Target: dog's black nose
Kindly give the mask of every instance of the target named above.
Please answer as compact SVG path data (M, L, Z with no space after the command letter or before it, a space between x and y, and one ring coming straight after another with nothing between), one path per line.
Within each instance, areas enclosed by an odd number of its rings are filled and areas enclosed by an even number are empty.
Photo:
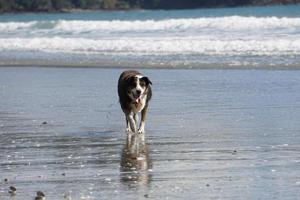
M139 95L141 94L141 90L137 90L136 92L138 96Z

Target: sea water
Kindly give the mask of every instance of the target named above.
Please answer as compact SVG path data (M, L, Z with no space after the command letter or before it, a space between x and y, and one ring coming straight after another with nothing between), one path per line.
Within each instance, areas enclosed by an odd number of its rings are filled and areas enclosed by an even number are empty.
M42 191L49 200L71 199L75 200L122 199L216 199L233 200L237 199L298 200L300 195L300 123L300 70L194 70L146 69L140 70L149 77L153 83L153 98L150 102L145 129L144 141L128 137L125 131L126 121L118 102L117 89L117 82L122 69L83 68L0 67L0 200L33 200L37 191ZM12 198L8 192L10 186L17 187L17 195Z
M300 5L291 6L253 7L237 8L203 9L171 11L160 10L156 11L149 11L141 10L131 11L60 13L49 14L45 13L5 14L0 16L0 65L28 65L61 66L138 67L206 68L238 67L243 68L261 68L265 67L280 68L300 67Z

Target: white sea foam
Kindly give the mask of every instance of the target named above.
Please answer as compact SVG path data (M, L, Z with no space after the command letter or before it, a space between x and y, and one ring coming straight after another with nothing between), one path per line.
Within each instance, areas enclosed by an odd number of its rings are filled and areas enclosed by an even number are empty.
M20 22L4 22L0 23L0 30L1 32L5 31L38 30L50 31L51 34L53 31L62 32L70 32L70 31L78 33L82 32L84 33L93 31L106 32L124 32L128 31L132 32L136 31L140 32L149 31L200 31L203 29L218 29L225 30L232 29L236 30L259 29L300 29L300 18L294 18L262 17L252 17L230 16L228 17L195 18L181 19L151 20L139 20L127 21L123 20L103 21L94 21L72 20L42 21Z
M194 30L200 30L204 28L229 29L227 28L234 29L262 29L294 28L300 28L300 18L281 18L273 17L263 18L249 17L231 16L233 17L211 18L181 19L173 19L157 21L152 20L140 21L104 21L94 22L90 21L86 23L81 21L73 21L69 22L65 21L60 21L55 28L68 31L69 30L75 31L88 30L118 31L165 31L173 30L177 31Z
M292 63L296 58L300 56L300 17L259 17L229 16L227 17L214 17L192 18L149 20L78 20L59 20L19 22L0 22L0 50L3 54L8 55L9 59L16 54L20 55L20 52L65 53L73 53L85 55L118 56L126 56L130 59L134 56L149 56L156 55L155 62L160 62L170 56L182 55L187 56L211 56L212 63L214 60L214 56L224 56L219 60L226 59L235 64L238 59L238 63L248 56L246 63L256 62L251 56L280 56L280 60L283 56L294 56ZM143 58L141 57L137 62L143 62ZM184 60L183 63L189 63L189 60ZM203 58L197 57L197 62L202 59ZM36 54L31 54L32 60Z
M0 25L0 30L2 33L8 31L17 31L23 29L29 29L33 27L37 22L36 21L34 22L1 22Z
M86 53L113 54L118 54L153 55L163 55L186 54L213 55L300 55L300 39L294 40L258 40L252 40L248 41L238 40L223 41L219 40L201 40L197 38L190 38L186 39L178 38L145 38L141 39L139 38L107 39L102 40L75 38L62 38L57 37L53 38L33 38L29 39L24 38L4 39L0 39L0 51L7 51L11 50L16 51L41 51L45 52Z

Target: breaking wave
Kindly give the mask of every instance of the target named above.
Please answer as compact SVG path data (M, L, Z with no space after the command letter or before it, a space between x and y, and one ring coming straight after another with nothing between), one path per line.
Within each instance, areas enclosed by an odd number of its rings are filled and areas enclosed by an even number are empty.
M63 38L55 37L53 38L35 38L27 39L23 38L5 39L0 39L0 50L5 51L11 50L20 51L40 51L44 52L89 53L118 54L153 55L169 55L180 54L184 55L188 54L211 55L256 55L260 56L265 55L300 55L300 39L292 40L259 40L261 41L253 40L248 41L238 40L225 41L217 40L203 40L196 38L181 39L181 38L154 38L128 38L108 40L108 39L100 40L102 39Z
M262 17L252 17L231 16L227 17L198 18L182 19L152 20L147 20L139 21L141 20L125 21L121 20L103 21L94 21L72 20L33 21L29 22L4 22L0 23L0 32L14 31L18 32L23 30L34 31L44 30L46 32L52 33L56 31L61 33L66 32L66 33L70 32L83 33L95 31L104 32L134 32L157 31L165 31L167 32L172 31L176 32L189 31L200 31L204 29L213 29L226 30L230 29L239 30L256 29L260 30L265 29L295 29L300 28L300 18L294 18Z
M224 17L211 17L168 19L153 20L149 19L144 20L36 20L25 22L0 22L0 50L2 54L0 62L9 63L4 60L13 58L15 60L29 53L32 60L41 58L41 52L45 59L52 60L51 55L55 57L59 54L61 59L73 60L72 54L86 56L80 61L84 63L91 56L94 60L106 58L109 60L118 56L124 60L136 59L137 64L145 62L144 57L156 56L150 61L159 63L170 62L179 55L177 61L178 66L183 63L188 65L192 58L194 62L202 62L215 63L224 60L234 63L238 60L247 63L257 62L254 56L263 57L268 62L270 56L280 56L276 59L286 61L285 55L292 59L288 60L294 65L294 60L299 60L300 54L300 17L266 17L226 16ZM211 56L207 59L203 60L203 56ZM122 64L120 60L116 59Z

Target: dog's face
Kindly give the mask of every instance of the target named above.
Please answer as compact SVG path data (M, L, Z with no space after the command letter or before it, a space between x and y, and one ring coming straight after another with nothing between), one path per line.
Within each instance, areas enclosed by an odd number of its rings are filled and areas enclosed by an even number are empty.
M128 89L127 94L128 92L129 97L137 103L139 103L140 100L142 96L146 93L148 88L150 84L152 84L148 77L137 75L130 78L129 77L128 84Z

